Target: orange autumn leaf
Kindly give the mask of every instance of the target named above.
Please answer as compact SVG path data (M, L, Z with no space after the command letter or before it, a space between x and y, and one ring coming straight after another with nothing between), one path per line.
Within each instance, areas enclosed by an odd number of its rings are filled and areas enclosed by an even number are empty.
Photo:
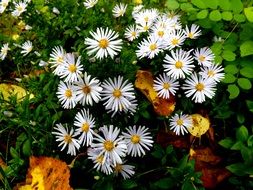
M24 184L19 184L14 188L17 190L34 190L32 189L41 190L47 190L51 189L58 190L72 190L72 189L69 184L70 171L66 163L60 160L49 157L32 157L34 156L30 157L30 166L27 173L26 180Z
M161 116L169 116L174 111L175 107L175 100L174 96L171 95L169 99L163 99L165 98L158 97L157 93L154 89L153 86L154 82L153 77L151 72L142 70L138 70L136 75L135 86L138 89L143 93L152 104L156 113Z

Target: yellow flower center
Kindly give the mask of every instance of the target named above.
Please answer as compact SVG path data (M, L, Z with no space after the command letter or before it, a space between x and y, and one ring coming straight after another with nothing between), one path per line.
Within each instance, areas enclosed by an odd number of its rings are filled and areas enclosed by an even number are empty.
M116 166L114 168L116 172L121 172L122 170L122 165L120 164L116 164Z
M143 27L144 31L147 31L149 28L147 25Z
M168 90L170 88L170 84L168 83L164 83L163 86L164 89Z
M178 119L176 123L178 123L176 124L180 126L183 125L184 121L182 119Z
M77 68L75 64L70 64L68 68L68 70L72 73L76 72Z
M149 19L147 15L144 19L146 23L147 22L148 22Z
M135 144L139 143L140 141L140 136L138 135L132 135L131 140L132 143Z
M205 87L203 83L198 83L195 87L197 91L202 91L204 88Z
M8 4L4 2L3 2L2 6L5 8L6 8Z
M122 94L120 90L119 89L115 89L113 92L113 96L117 98L119 98Z
M72 91L69 89L68 88L65 92L65 95L67 98L71 98L72 96Z
M201 55L200 54L199 59L201 62L205 61L205 56Z
M83 124L82 127L82 131L87 133L89 131L89 127L90 128L88 123L87 122Z
M150 48L151 51L153 51L157 49L157 45L155 44L151 44L149 48Z
M215 73L213 70L209 70L208 72L208 76L211 77L212 77L216 74Z
M99 47L105 49L108 47L109 43L110 42L106 39L101 39L99 42Z
M89 94L91 90L91 88L89 86L85 85L82 89L83 93L85 94Z
M159 37L163 37L164 35L164 31L158 31L158 35Z
M119 13L120 16L123 16L124 15L124 11L122 10L120 10Z
M194 35L191 31L188 35L189 38L193 39L194 37Z
M175 38L171 40L172 45L176 46L179 42L179 40Z
M56 62L59 64L63 62L63 58L64 57L60 56L56 58Z
M178 61L175 63L175 67L178 69L181 69L183 65L184 64L180 61Z
M96 160L98 163L102 163L104 158L104 157L105 156L101 155L97 157Z
M23 10L22 6L18 6L17 9L19 12L23 11Z
M114 149L114 145L112 141L108 140L107 139L104 143L104 147L106 151L112 151Z
M130 34L134 37L136 37L136 32L134 31Z
M69 135L65 135L64 137L64 141L68 144L72 142L72 137Z

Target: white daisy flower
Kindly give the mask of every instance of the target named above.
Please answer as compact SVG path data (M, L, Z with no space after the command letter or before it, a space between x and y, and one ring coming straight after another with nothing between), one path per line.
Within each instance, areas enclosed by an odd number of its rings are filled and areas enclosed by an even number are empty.
M129 179L133 174L134 176L135 171L134 170L135 167L131 165L124 164L126 162L122 162L124 163L122 164L118 164L118 162L114 168L114 172L117 177L119 173L120 174L122 175L124 179Z
M186 37L184 34L183 30L172 30L172 32L168 35L168 39L166 39L168 45L167 46L168 49L170 50L176 47L178 47L182 46L184 41L185 41Z
M174 130L172 131L176 133L176 135L182 135L180 134L185 135L183 134L188 133L188 128L192 126L193 124L191 116L184 114L182 114L182 112L179 114L175 114L170 120L170 124L171 128L169 129Z
M185 90L186 97L191 97L192 95L192 100L196 103L201 103L205 101L206 100L206 96L211 99L215 94L215 88L216 82L213 80L209 78L204 79L202 76L199 76L195 73L193 73L185 82L185 83L182 88L184 90Z
M65 78L64 81L67 82L76 82L82 73L83 69L83 64L82 66L80 59L81 61L81 56L78 56L77 60L75 62L75 55L72 53L67 53L65 56L63 64L62 71L60 76L61 78Z
M214 81L218 83L219 82L223 79L224 79L225 75L226 74L222 71L225 70L221 67L223 66L218 65L213 63L210 67L201 67L201 71L199 73L204 79L206 78L210 78L214 80Z
M69 131L67 126L65 127L60 123L61 124L56 124L56 127L53 128L56 130L51 133L55 135L56 135L56 139L57 143L58 141L60 142L59 147L62 146L61 151L62 151L67 147L68 149L67 154L74 156L76 155L76 149L77 151L80 147L80 145L77 139L75 139L75 136L73 128L69 129L71 130Z
M74 83L76 91L76 96L77 94L76 100L82 104L83 106L86 105L93 105L93 102L98 103L101 98L101 95L102 87L100 87L100 82L99 80L95 78L91 78L91 75L88 75L85 71L83 78L79 77L77 82L75 83Z
M53 72L56 75L61 76L61 74L63 69L63 65L66 53L63 48L62 46L55 46L50 54L50 56L49 63L52 64L51 68L55 68Z
M6 43L4 44L3 45L0 52L0 59L3 60L4 60L7 55L9 49L10 51L9 45L10 44Z
M122 157L125 157L126 155L127 150L127 146L124 140L123 141L123 137L118 137L120 130L119 128L115 127L112 125L108 126L110 127L105 126L100 128L99 130L102 132L103 136L103 137L97 134L96 133L92 145L91 143L91 147L97 150L102 152L99 154L103 155L103 159L102 164L104 164L108 158L111 162L112 166L116 166L116 163L122 164Z
M93 116L89 114L89 110L86 110L84 109L82 110L76 114L74 124L77 128L75 129L75 133L76 135L80 135L79 138L79 143L84 146L86 144L87 146L91 145L91 144L93 140L93 136L94 132L93 129L95 126L95 122Z
M137 38L139 37L140 33L141 32L137 29L136 25L131 25L127 27L124 35L125 37L126 38L130 41L132 41Z
M105 101L104 105L105 105L106 110L111 110L116 112L125 110L126 109L128 110L131 105L131 101L136 98L135 97L133 85L126 80L123 83L123 77L119 76L118 77L118 78L115 77L113 81L111 78L110 78L102 83L103 90L101 95L103 96L102 101Z
M89 9L93 7L97 4L98 0L87 0L84 2L83 3L87 10L88 9Z
M123 3L119 3L121 4L116 4L113 9L112 12L113 12L113 16L115 17L119 17L124 15L126 11L127 7L127 5Z
M164 70L168 76L170 76L173 78L177 79L187 77L184 75L188 75L192 73L194 67L196 67L193 64L193 58L190 54L190 51L187 52L181 49L176 49L176 51L171 50L171 56L167 55L165 57L164 62L168 64L163 64Z
M161 73L154 81L154 86L153 84L154 89L158 94L158 96L164 98L164 99L168 99L170 98L170 94L175 95L176 92L179 88L179 82L175 79L168 77L164 72L162 76Z
M12 11L12 15L15 17L19 17L22 13L26 11L27 3L25 2L20 2L22 1L18 2L14 2L15 9Z
M199 30L199 26L195 24L192 24L190 28L190 30L186 24L186 27L184 31L185 35L189 38L191 39L195 39L201 35L201 30Z
M32 51L33 47L32 42L28 40L29 41L27 41L21 45L21 47L23 50L22 49L21 54L23 54L23 56L25 56Z
M0 14L4 12L10 1L11 0L2 0L0 3Z
M145 151L145 149L149 151L151 146L152 148L153 141L149 131L148 133L147 131L148 129L144 126L140 126L139 125L138 130L135 125L133 127L129 126L126 130L128 131L122 133L124 137L127 144L128 150L128 155L131 155L133 157L141 157L141 156L146 154Z
M66 83L66 84L62 81L61 80L58 86L58 91L56 93L58 98L61 103L62 107L65 109L71 109L75 107L77 103L76 98L76 92L74 90L74 86L72 84L68 83Z
M154 22L154 26L152 27L157 28L161 28L165 29L166 32L172 32L170 31L174 30L174 22L175 24L174 20L170 19L164 14L160 15L162 16L158 16Z
M156 9L146 9L141 11L137 13L136 13L134 18L137 24L146 23L153 24L153 23L159 14L159 11Z
M215 57L210 48L206 47L198 49L197 48L194 52L195 59L197 60L199 65L206 67L210 67L213 63Z
M146 32L150 32L149 31L153 24L152 22L146 22L144 21L140 23L136 23L138 24L136 25L138 30L139 30L140 33Z
M119 51L120 53L122 46L122 41L121 39L117 39L119 35L117 33L110 29L106 28L107 29L101 28L97 28L96 32L90 32L90 33L94 39L89 38L85 38L85 44L88 45L87 50L89 51L87 52L89 56L93 54L95 54L95 58L101 59L104 58L106 58L108 55L112 58L118 54Z
M88 159L91 159L95 165L94 164L94 168L98 171L100 171L108 175L109 175L113 172L109 158L108 156L105 160L105 158L103 154L101 154L101 151L93 149L94 148L89 148L87 152L88 156Z
M163 45L161 41L153 35L151 36L150 36L139 44L138 46L138 50L136 52L137 57L139 58L148 57L150 59L154 58L157 54L163 50Z
M151 30L151 35L156 36L154 37L160 40L165 40L167 37L168 39L169 31L165 29L167 28L162 27L154 26L156 27L152 27Z
M136 14L142 10L144 6L142 5L137 5L139 6L134 6L133 9L132 13L132 17L135 18Z

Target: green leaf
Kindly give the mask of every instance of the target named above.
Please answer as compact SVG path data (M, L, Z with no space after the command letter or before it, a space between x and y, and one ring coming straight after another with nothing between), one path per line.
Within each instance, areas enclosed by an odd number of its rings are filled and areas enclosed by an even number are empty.
M164 178L160 179L154 183L155 186L161 189L169 189L173 187L175 183L173 179L171 178Z
M187 180L185 181L184 181L182 185L181 190L192 190L196 189L196 188L192 182L188 180Z
M197 6L198 8L203 9L207 8L207 7L204 0L193 0L191 1L193 5Z
M253 163L253 152L252 148L244 147L241 149L241 154L243 159L245 163L245 164L249 164Z
M231 85L228 85L228 89L227 90L230 94L229 99L235 99L237 96L238 98L238 94L239 96L240 91L237 85L233 84L229 84Z
M250 112L253 112L253 101L249 100L246 100L246 103L248 108Z
M229 50L233 52L237 49L237 46L235 44L229 43L227 43L223 45L224 50Z
M137 183L133 180L123 180L121 184L121 188L126 189L131 189L138 186Z
M248 78L253 78L253 68L249 67L245 67L241 69L240 72L241 75Z
M180 5L179 4L176 0L167 0L166 5L169 10L174 10L178 9Z
M234 17L235 21L240 22L238 23L245 22L246 19L244 15L242 14L234 14Z
M243 11L243 4L241 0L230 0L231 4L232 11L236 13L239 13Z
M248 8L244 8L244 13L249 22L253 22L253 7L246 7Z
M219 0L219 5L221 9L226 11L231 10L231 5L229 0Z
M19 155L17 151L12 147L10 149L10 153L13 159L14 158L19 158Z
M244 126L243 125L239 128L237 128L236 133L236 139L243 142L247 141L247 140L249 136L248 129Z
M243 124L245 122L245 118L243 114L239 113L237 113L237 121L241 124Z
M201 11L197 13L197 18L200 19L205 19L208 15L208 10L204 9L206 10L201 10Z
M190 3L182 3L180 6L181 10L184 11L188 12L193 11L196 9L192 7L194 6Z
M222 54L222 57L227 61L234 61L236 57L236 54L229 50L224 50Z
M229 73L227 73L226 75L225 73L225 78L221 81L224 83L234 83L236 81L236 77L233 75Z
M210 12L209 16L210 20L215 21L215 22L220 21L222 17L221 18L221 14L219 10L214 10Z
M241 44L240 48L241 56L244 57L250 55L252 55L253 53L253 41L249 41L251 40L247 41L246 41L242 44Z
M248 138L247 143L248 147L252 147L253 145L253 135L252 135Z
M232 147L234 143L235 142L231 139L233 138L228 137L228 138L223 139L217 143L220 143L218 144L225 148L229 148L228 149Z
M24 143L22 147L22 151L25 156L30 156L31 154L31 143L30 139L27 139Z
M234 150L240 150L244 147L246 146L240 141L238 141L229 149Z
M221 13L222 17L223 20L227 21L231 21L233 18L233 14L229 11L225 11Z
M251 89L252 85L249 79L245 78L239 78L237 81L238 84L242 89L247 90Z
M212 0L208 1L205 1L205 5L210 8L213 9L217 9L218 5L218 0Z
M244 170L246 169L246 166L242 163L234 163L236 164L232 164L226 167L229 171L239 176L244 176L246 174Z

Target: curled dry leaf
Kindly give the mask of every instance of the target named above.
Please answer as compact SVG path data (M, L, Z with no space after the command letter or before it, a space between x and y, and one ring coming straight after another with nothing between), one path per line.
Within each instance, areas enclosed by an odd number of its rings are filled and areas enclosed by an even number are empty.
M192 114L193 126L188 128L189 133L194 136L197 137L201 137L201 135L205 134L208 130L210 126L210 123L208 118L201 116L203 115L197 114Z
M28 93L30 99L34 97L34 95L33 94L29 94L25 89L19 86L11 84L2 83L1 85L0 83L0 94L2 94L3 99L7 101L9 101L10 96L14 96L15 95L17 96L17 100L18 102L22 101L22 100Z
M30 157L30 166L27 173L26 180L24 184L19 184L13 189L16 190L47 190L51 189L56 190L72 190L72 189L69 184L70 171L66 163L60 160L49 157L32 157L34 156Z
M154 82L153 77L151 72L142 70L138 70L136 75L135 86L138 89L143 93L152 104L156 113L161 116L170 116L173 111L174 111L175 107L175 99L173 95L171 95L169 99L165 99L160 97L158 97L157 93L154 89L153 86Z

